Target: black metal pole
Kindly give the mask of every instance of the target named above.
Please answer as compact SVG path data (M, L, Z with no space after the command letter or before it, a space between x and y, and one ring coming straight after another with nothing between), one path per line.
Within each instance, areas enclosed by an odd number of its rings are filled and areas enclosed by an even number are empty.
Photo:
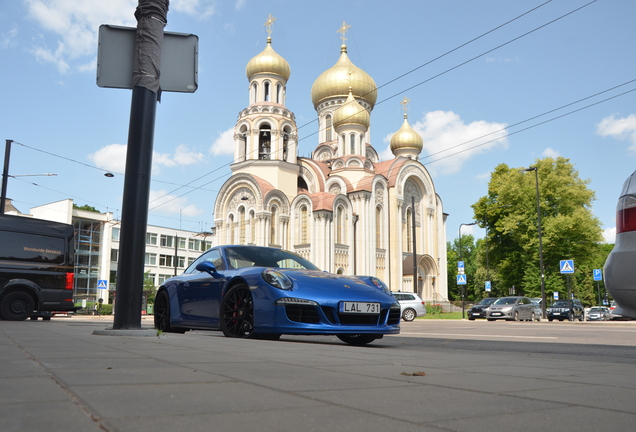
M545 319L546 317L546 306L545 283L545 273L543 256L542 241L541 215L540 202L539 180L538 177L538 167L530 168L535 171L536 200L537 200L538 228L539 251L540 265L541 290L542 302L542 318Z
M7 186L9 174L9 166L11 146L12 140L6 139L5 150L4 167L3 171L2 184L0 204L0 214L4 214L7 196Z
M175 245L174 264L174 276L177 276L178 266L178 242L179 238L178 237L178 233L176 233L175 238Z
M113 329L141 329L141 313L144 277L145 240L147 225L156 106L160 90L159 81L163 28L167 22L168 0L140 0L135 14L138 21L133 76L133 85L122 209L120 255L118 263L115 313Z

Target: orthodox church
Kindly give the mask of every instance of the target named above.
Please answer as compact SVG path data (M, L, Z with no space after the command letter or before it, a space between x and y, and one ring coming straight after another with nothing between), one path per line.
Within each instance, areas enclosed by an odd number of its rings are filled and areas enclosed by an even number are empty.
M266 23L268 35L266 48L247 63L246 74L249 81L249 105L239 112L234 131L234 162L231 166L232 174L219 191L215 204L216 244L245 244L279 247L295 252L327 271L336 273L374 275L386 282L393 291L417 292L427 302L443 303L448 299L445 227L446 215L429 173L417 159L424 145L421 136L410 126L406 112L401 127L391 138L390 145L394 158L382 162L371 143L370 116L377 99L377 87L372 77L352 63L348 56L345 34L348 27L345 22L340 30L342 41L340 56L334 66L320 74L312 86L311 96L318 118L318 142L310 158L299 157L297 127L294 114L285 104L286 85L290 77L290 64L272 48L271 25L275 19L271 15Z

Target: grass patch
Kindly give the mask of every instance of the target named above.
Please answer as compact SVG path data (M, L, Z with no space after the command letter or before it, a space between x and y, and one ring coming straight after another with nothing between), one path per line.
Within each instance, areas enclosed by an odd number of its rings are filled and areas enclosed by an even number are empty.
M440 313L428 313L423 317L419 317L417 318L426 319L462 319L462 313L460 312L442 312Z

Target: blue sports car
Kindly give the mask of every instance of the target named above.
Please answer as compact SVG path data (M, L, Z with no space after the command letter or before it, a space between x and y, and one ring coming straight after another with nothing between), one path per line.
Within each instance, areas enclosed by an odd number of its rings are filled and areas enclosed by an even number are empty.
M283 334L310 335L336 335L340 340L353 345L364 345L389 334L399 334L400 306L386 285L377 277L337 275L321 271L310 262L295 254L281 249L251 246L220 246L208 250L190 265L182 275L166 280L157 292L154 309L155 328L164 332L183 332L189 329L221 329L226 337L277 339Z

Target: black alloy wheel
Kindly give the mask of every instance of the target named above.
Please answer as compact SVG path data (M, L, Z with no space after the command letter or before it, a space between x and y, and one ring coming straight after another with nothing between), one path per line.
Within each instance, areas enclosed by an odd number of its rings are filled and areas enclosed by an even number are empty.
M252 295L248 286L240 284L233 287L228 290L224 296L220 309L221 321L221 329L226 337L241 338L250 338L254 336L254 311Z
M167 291L163 290L156 296L154 307L154 324L156 329L162 332L168 333L173 332L180 333L184 333L186 329L179 329L171 326L170 317L170 306L169 297Z
M33 299L29 294L19 291L18 291L7 294L0 305L0 315L4 320L13 321L24 321L32 315L34 308L34 303Z
M342 341L348 344L356 346L362 346L382 337L382 335L368 334L358 334L354 335L344 334L338 334L337 337Z

